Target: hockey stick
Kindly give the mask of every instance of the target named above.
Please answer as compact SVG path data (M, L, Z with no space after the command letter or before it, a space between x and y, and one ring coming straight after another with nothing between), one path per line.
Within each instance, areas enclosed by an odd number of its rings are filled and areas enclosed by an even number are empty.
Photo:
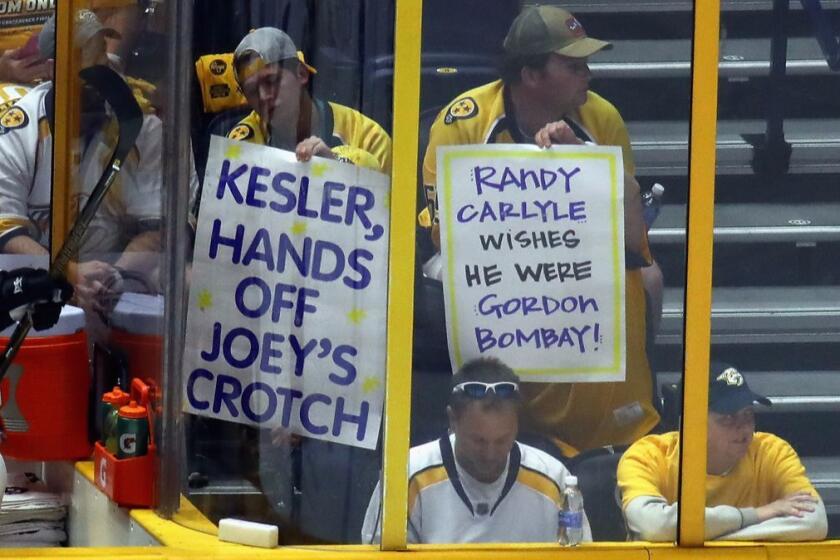
M109 105L115 114L118 125L118 137L117 144L110 159L81 212L76 219L68 235L50 266L50 276L57 278L65 278L69 261L75 258L81 246L84 235L100 204L120 171L123 161L133 146L143 124L143 115L131 90L122 77L109 67L102 65L96 65L83 69L80 73L81 78L96 90ZM17 325L4 351L0 365L0 381L4 377L32 325L31 311L27 311Z

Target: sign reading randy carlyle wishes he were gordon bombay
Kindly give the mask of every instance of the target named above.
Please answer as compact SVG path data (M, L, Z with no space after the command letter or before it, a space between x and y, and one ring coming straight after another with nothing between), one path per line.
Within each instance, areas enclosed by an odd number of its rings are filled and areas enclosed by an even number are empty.
M623 171L619 147L558 146L548 150L522 145L445 146L438 149L438 180L447 331L451 361L454 368L477 356L496 356L512 366L523 380L540 382L623 381L625 369Z
M299 435L373 449L378 437L383 403L386 333L389 180L385 175L343 163L317 158L306 164L297 162L293 153L213 137L202 195L191 278L185 352L184 409L190 413L269 428L282 426Z

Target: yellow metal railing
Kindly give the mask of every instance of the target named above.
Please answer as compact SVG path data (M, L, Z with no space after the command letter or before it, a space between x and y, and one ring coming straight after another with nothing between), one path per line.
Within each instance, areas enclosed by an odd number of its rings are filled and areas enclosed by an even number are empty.
M720 7L720 0L705 0L695 3L692 63L692 81L687 242L687 268L685 294L685 328L683 406L683 424L681 437L680 496L678 543L682 546L702 546L704 541L705 484L706 476L706 425L711 324L712 264L716 142L717 96Z
M394 153L392 175L389 263L387 359L384 425L382 548L386 550L404 550L406 541L407 481L410 425L414 274L414 244L419 117L422 0L396 2L393 134Z

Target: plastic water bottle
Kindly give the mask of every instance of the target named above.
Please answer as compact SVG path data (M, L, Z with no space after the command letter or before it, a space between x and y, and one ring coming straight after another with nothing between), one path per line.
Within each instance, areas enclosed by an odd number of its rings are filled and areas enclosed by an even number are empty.
M655 183L650 190L645 192L641 195L642 201L644 220L648 230L657 218L661 210L663 196L665 189L661 184Z
M583 536L583 517L584 513L583 498L577 485L577 477L569 475L565 479L565 488L563 492L564 501L563 505L558 514L558 543L564 546L575 546L581 543Z

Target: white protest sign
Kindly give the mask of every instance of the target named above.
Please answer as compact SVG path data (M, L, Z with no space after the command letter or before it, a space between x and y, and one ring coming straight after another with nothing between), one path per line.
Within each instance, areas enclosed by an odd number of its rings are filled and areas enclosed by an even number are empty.
M623 171L620 147L556 146L546 151L529 145L468 145L439 147L437 167L444 291L450 358L455 369L473 357L494 356L509 364L525 382L592 382L623 381L625 377L625 341Z
M283 427L300 435L371 449L376 446L380 427L384 388L388 261L389 179L383 174L336 161L316 158L306 164L297 162L293 153L213 136L200 207L190 287L184 366L184 410L189 413L263 427Z

